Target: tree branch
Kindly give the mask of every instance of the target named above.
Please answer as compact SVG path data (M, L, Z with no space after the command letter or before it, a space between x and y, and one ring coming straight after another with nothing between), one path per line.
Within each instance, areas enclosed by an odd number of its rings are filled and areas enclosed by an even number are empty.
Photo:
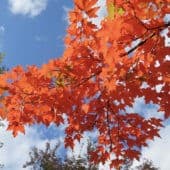
M113 144L112 138L111 134L111 130L110 123L111 123L109 117L109 113L108 109L110 108L110 103L111 102L107 101L107 110L106 114L107 114L106 120L108 125L108 133L110 140L110 149L112 152L113 146L112 147Z
M128 55L134 51L139 47L146 43L146 42L157 34L156 32L152 32L151 34L142 40L137 44L129 50L127 52L120 54L120 57L122 57L126 55ZM149 27L151 28L145 26L145 27L147 30L148 31L155 30L161 32L162 31L169 26L170 26L170 22L167 23L163 25L153 27Z
M147 37L141 41L132 48L126 52L121 54L120 57L125 57L123 56L128 55L134 51L139 47L146 43L147 41L156 35L155 31L154 33L151 34Z

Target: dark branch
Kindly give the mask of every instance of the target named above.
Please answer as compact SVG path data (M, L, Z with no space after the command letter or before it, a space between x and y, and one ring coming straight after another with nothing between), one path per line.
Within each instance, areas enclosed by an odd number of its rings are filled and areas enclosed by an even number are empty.
M148 31L155 30L155 32L153 32L147 37L142 40L129 50L126 52L120 55L120 57L122 57L126 55L128 55L134 51L139 47L146 43L146 42L157 34L156 31L162 32L160 31L162 31L169 26L170 26L170 22L167 23L163 25L153 27L149 27L151 28L145 26L145 27L147 30Z
M113 146L113 143L111 133L111 129L110 125L111 123L109 117L109 110L108 109L110 108L110 104L108 100L107 105L107 113L106 111L107 116L106 119L108 127L108 133L110 140L110 150L111 152L113 148L112 144Z
M120 57L122 57L126 55L128 55L134 51L139 47L146 43L148 40L156 35L155 31L154 33L151 34L146 38L141 41L132 48L126 52L120 55Z

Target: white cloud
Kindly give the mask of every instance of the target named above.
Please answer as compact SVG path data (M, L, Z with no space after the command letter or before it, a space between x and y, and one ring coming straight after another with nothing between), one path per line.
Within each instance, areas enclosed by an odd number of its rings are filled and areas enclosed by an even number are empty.
M154 166L158 167L162 170L168 170L169 168L170 156L167 152L170 147L170 135L169 137L170 129L170 124L168 121L164 123L165 127L161 129L160 133L161 138L155 138L154 141L149 141L148 143L148 147L143 148L142 151L142 155L140 161L134 161L133 167L137 167L136 166L141 164L145 158L152 161L154 165ZM130 113L139 113L147 118L154 117L163 119L163 114L162 112L158 112L159 108L159 106L154 104L145 104L145 102L144 98L136 98L136 99L133 105L133 108L128 108L127 106L127 111Z
M170 161L170 156L168 150L169 152L170 144L170 125L167 126L161 130L160 134L161 136L161 138L155 138L155 141L149 142L149 147L143 149L142 154L142 159L146 158L152 161L155 166L160 168L162 170L167 170L169 169ZM138 165L139 163L140 162L136 161L134 162L134 166Z
M6 132L6 127L4 128L0 128L0 142L3 142L4 144L2 148L0 148L0 163L3 164L4 164L4 170L23 170L23 168L22 168L25 163L25 162L30 160L29 155L30 150L31 152L31 148L35 146L39 148L40 149L44 149L45 147L46 142L50 141L46 138L42 138L42 132L38 129L31 127L26 127L26 135L20 134L15 138L12 136L11 132L7 131ZM60 138L51 139L50 142L53 147L57 142L62 140L61 136L58 137ZM26 170L30 169L29 168L28 166L28 168L24 168Z
M43 11L45 10L47 6L47 1L49 0L8 0L9 4L10 11L14 14L18 14L25 15L32 17L34 17L38 15Z
M144 97L139 97L141 98L136 98L134 103L133 106L134 107L126 107L126 111L129 113L138 113L143 116L147 119L153 117L163 119L163 112L158 112L159 108L159 106L155 104L152 103L148 104L145 103Z

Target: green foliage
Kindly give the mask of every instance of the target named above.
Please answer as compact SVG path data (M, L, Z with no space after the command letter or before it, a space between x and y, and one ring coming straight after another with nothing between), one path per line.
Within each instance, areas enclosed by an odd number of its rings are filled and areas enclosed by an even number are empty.
M5 56L5 53L1 52L0 53L0 74L2 74L6 71L9 70L4 66L2 66L2 63Z
M6 53L1 52L0 53L0 62L1 64L4 58L5 54Z
M152 162L152 161L145 159L143 163L140 165L134 168L136 169L133 170L160 170L160 169L154 166Z
M114 17L116 13L120 15L123 15L125 11L124 10L123 8L117 8L113 3L109 3L111 4L108 4L107 8L108 12L108 16L110 19L114 19Z
M97 166L93 165L91 165L89 161L89 157L83 158L80 155L77 159L73 156L70 158L67 157L64 161L57 155L57 151L60 145L61 144L57 144L52 148L50 144L51 143L46 143L46 147L45 150L41 150L35 147L33 148L29 154L30 158L30 161L27 161L23 166L24 168L29 167L31 167L32 170L97 170ZM89 143L87 150L89 151L92 149L92 145Z
M51 148L50 143L46 143L46 147L45 150L40 150L37 148L35 147L31 149L33 150L29 153L30 159L30 161L26 163L23 167L25 168L29 166L33 167L32 168L32 170L48 170L61 169L62 167L61 162L57 156L56 157L56 152L59 146L58 144L53 148Z
M141 161L140 165L136 166L133 168L132 169L133 161L131 160L129 160L128 157L125 163L125 164L120 167L120 170L161 170L157 167L155 167L155 166L151 160L145 159L142 161Z

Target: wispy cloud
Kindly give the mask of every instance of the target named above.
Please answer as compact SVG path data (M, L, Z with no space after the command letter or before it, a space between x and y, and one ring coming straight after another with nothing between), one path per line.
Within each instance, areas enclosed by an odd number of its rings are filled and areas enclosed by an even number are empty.
M9 6L10 11L14 14L26 15L30 17L34 17L39 15L40 13L46 9L48 0L8 0Z
M70 10L71 12L71 8L66 6L61 7L63 8L64 12L63 17L62 17L64 21L68 22L66 23L69 24L69 18L68 14Z
M3 41L5 30L5 26L4 25L0 25L0 52L3 52L1 51L3 47Z
M5 28L2 24L0 27L0 33L4 33L5 32Z
M36 35L35 37L35 41L38 42L47 42L47 37L39 35Z

